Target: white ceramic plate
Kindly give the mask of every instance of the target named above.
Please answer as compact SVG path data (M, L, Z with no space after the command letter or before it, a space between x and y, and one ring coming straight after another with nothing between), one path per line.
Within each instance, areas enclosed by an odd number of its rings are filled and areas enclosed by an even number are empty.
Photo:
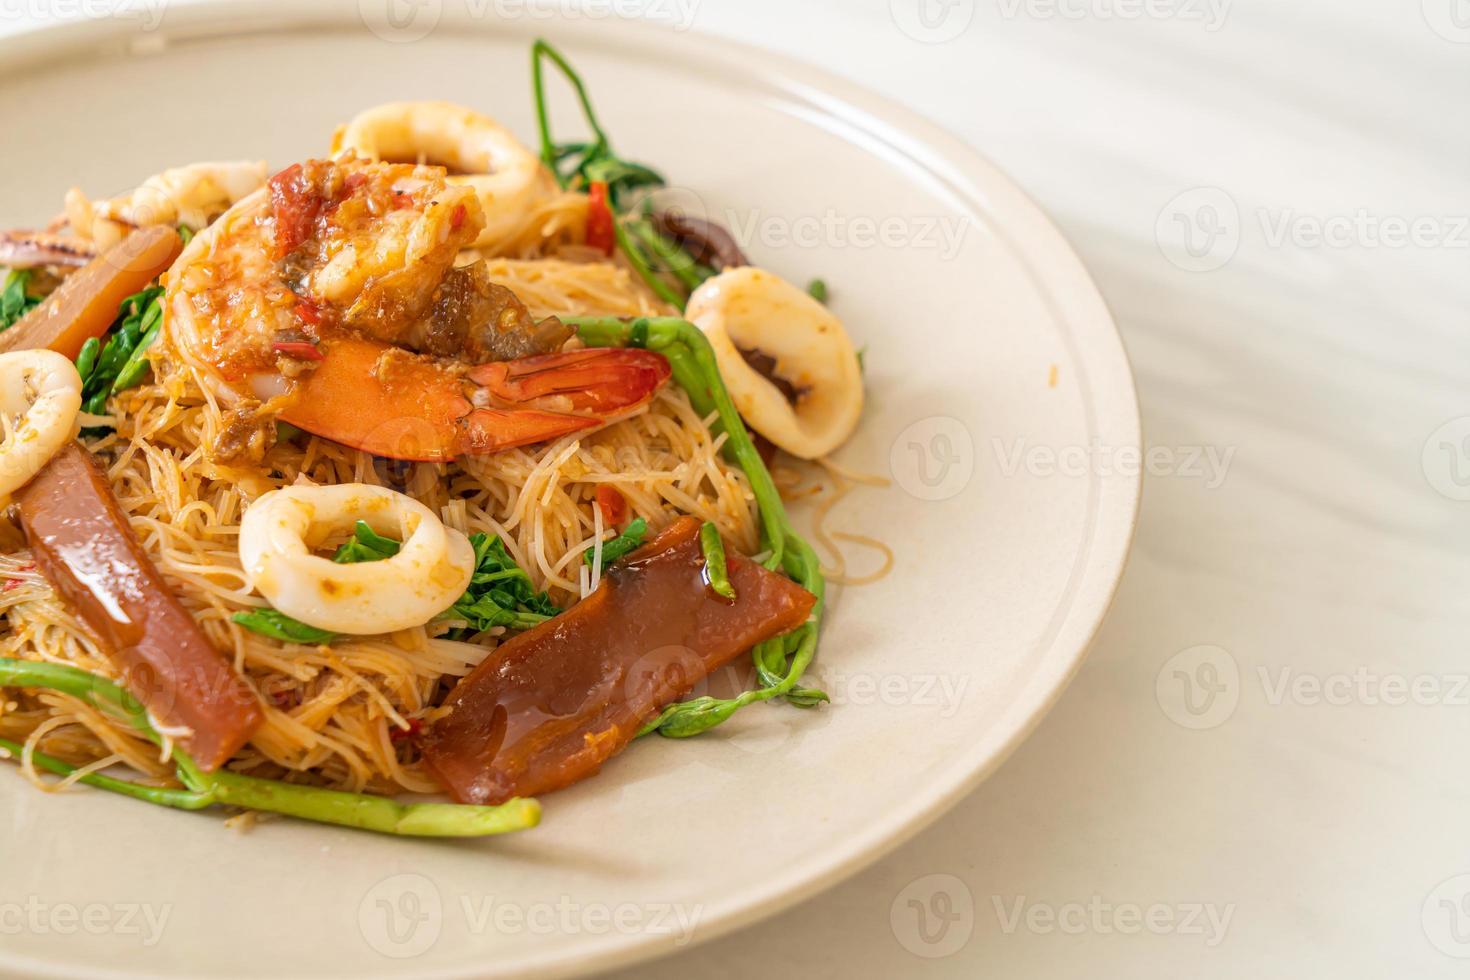
M44 222L73 183L95 195L118 192L161 167L198 159L267 158L274 167L325 150L333 128L363 107L397 98L454 98L487 111L533 139L527 53L533 32L547 29L583 72L620 153L653 163L738 231L754 260L799 283L820 274L866 356L870 401L864 424L840 458L851 467L890 475L893 486L851 496L833 523L883 537L898 554L894 573L879 585L835 591L816 676L839 703L815 712L761 705L695 741L645 740L608 765L600 777L548 798L543 826L526 835L466 843L404 840L280 820L237 835L212 815L175 813L90 790L48 797L0 769L0 804L9 819L0 841L0 966L17 974L419 976L568 974L633 962L769 915L856 870L933 819L1002 761L1060 694L1103 615L1125 560L1138 501L1138 415L1127 361L1102 300L1063 238L1014 186L974 152L915 116L816 71L749 49L606 20L559 24L439 19L426 36L412 19L378 38L353 17L229 5L171 10L160 32L96 23L17 38L1 48L0 116L8 133L0 224ZM558 119L573 120L570 101L558 100Z

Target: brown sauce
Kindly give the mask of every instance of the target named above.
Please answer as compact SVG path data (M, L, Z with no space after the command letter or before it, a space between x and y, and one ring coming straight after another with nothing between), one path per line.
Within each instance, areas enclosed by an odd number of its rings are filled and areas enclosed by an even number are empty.
M17 496L23 526L39 570L77 612L122 673L123 686L165 727L186 727L193 733L180 742L200 767L209 772L227 761L247 740L264 719L255 694L208 639L174 595L139 543L101 472L84 449L74 443L63 449Z
M608 572L598 590L565 613L506 642L454 688L445 704L451 711L428 728L420 743L426 763L456 799L470 803L491 803L555 790L597 773L603 762L627 745L646 721L668 704L682 698L712 672L760 642L793 629L807 620L816 597L790 580L731 552L727 569L738 598L732 603L714 596L704 584L698 520L685 517Z

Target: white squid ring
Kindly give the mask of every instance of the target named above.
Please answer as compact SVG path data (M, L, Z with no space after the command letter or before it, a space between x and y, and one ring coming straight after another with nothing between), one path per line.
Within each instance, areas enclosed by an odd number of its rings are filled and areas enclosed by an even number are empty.
M75 437L81 401L82 381L73 363L61 354L48 350L24 350L0 354L0 413L4 419L4 440L0 444L0 502L30 481L56 453Z
M475 564L474 549L464 534L446 526L427 507L405 495L386 488L362 484L315 486L302 484L270 492L257 499L245 513L240 530L239 555L248 581L278 610L314 627L339 633L371 635L423 625L453 605L467 589ZM397 555L379 561L339 564L311 552L332 534L351 530L356 520L364 521L377 533L404 541Z
M486 223L473 247L489 247L511 235L555 188L552 180L539 158L502 125L476 111L443 101L405 101L389 103L365 110L337 132L332 143L333 155L345 149L372 161L423 162L445 166L451 173L447 182L471 187L477 193Z
M809 294L767 271L750 265L727 270L703 282L691 295L684 315L704 332L712 347L722 376L738 411L750 426L785 451L799 458L813 459L834 451L852 434L861 416L864 400L861 365L841 321ZM798 393L794 401L748 363L741 351L758 351L774 360L774 373L794 386Z

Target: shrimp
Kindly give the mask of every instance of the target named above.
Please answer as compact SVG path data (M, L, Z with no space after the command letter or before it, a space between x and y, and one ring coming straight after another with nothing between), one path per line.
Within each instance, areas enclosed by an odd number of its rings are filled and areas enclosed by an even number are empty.
M485 222L472 247L488 247L505 240L544 201L556 191L554 179L539 159L506 128L476 111L443 101L406 101L386 104L364 111L336 132L332 145L333 154L346 150L373 160L429 162L445 166L451 174L448 182L472 188L479 198Z
M174 226L182 224L195 231L203 229L231 206L265 184L267 172L265 162L231 161L197 163L164 171L148 178L135 190L111 199L92 201L78 188L72 188L65 197L65 213L68 225L77 236L105 248L124 237L132 229L161 224Z
M166 277L164 341L234 412L215 455L222 460L246 452L258 458L270 445L267 423L275 416L314 434L379 456L434 462L521 446L591 429L641 409L671 375L664 357L644 350L600 349L558 351L571 332L554 318L536 323L515 296L489 282L483 267L454 268L455 256L482 231L482 210L474 189L447 182L440 167L368 162L349 157L292 165L194 238Z

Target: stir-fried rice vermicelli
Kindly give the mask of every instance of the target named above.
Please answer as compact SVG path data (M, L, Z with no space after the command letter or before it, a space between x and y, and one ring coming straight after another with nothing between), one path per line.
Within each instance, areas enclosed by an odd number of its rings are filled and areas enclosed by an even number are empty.
M204 451L223 426L222 409L160 351L152 358L158 380L124 394L115 434L95 443L118 497L154 560L217 647L234 651L235 663L266 697L266 722L232 768L275 775L294 773L355 790L434 792L438 786L418 768L411 745L393 734L428 704L443 680L465 675L497 640L492 634L466 644L432 636L443 629L418 627L382 637L317 646L282 644L230 622L236 611L262 605L241 572L236 539L241 513L255 496L302 479L323 483L360 482L404 489L439 513L451 528L498 534L535 583L565 605L590 586L579 558L603 530L591 497L598 483L612 483L653 529L667 524L675 510L713 521L743 550L753 553L758 542L752 500L743 474L720 458L719 445L678 388L664 388L647 411L592 434L449 464L408 464L400 474L364 453L313 437L278 443L261 466L215 466ZM0 707L0 734L76 763L120 761L163 780L172 770L157 748L128 726L63 694L36 691ZM0 638L0 656L68 663L104 676L117 676L117 670L20 549L0 557L0 573L9 578L0 600L11 630ZM658 302L620 267L605 263L496 259L490 269L538 315L661 313Z
M888 574L894 555L879 539L826 528L827 517L856 485L883 483L828 458L851 435L863 407L861 359L824 299L754 267L720 226L654 209L642 192L663 182L655 172L615 156L584 97L593 142L556 145L547 129L540 58L551 57L580 90L574 71L541 41L532 52L542 148L538 156L490 118L445 102L390 103L364 112L333 137L330 158L291 165L266 181L263 162L195 164L162 172L121 197L93 201L74 188L48 231L0 233L0 255L30 257L24 276L0 276L0 361L55 366L71 434L51 423L47 456L0 491L0 663L7 679L50 672L0 689L0 756L16 755L27 779L51 792L81 780L108 788L102 769L132 769L133 785L212 794L233 777L314 801L294 809L256 797L238 805L398 833L491 834L533 825L540 808L526 797L580 780L638 734L695 735L759 700L779 698L809 709L827 696L799 681L815 653L827 582L860 585ZM445 792L467 807L342 816L311 786L374 794ZM689 684L628 673L657 634L697 662ZM748 651L755 685L728 699L686 698L699 678ZM109 580L70 556L88 525L121 570ZM147 713L111 711L66 678L130 690ZM41 397L30 393L30 409L0 411L0 462L17 463L18 429ZM230 721L223 691L202 691L182 673L190 663L252 703ZM268 494L307 515L293 538L273 539ZM368 519L372 500L416 508L390 539ZM199 769L188 757L214 721L238 735ZM315 580L270 576L259 549L313 564ZM790 525L781 499L807 502L817 554ZM414 541L427 528L448 557L407 564ZM539 673L519 659L533 645L570 673ZM521 669L499 703L477 681ZM132 248L145 271L128 279L107 263ZM190 640L145 636L156 611ZM614 568L643 538L636 526L668 543ZM374 601L351 603L345 582L375 582ZM79 482L92 487L81 511L57 503ZM504 575L537 594L494 598ZM152 600L126 607L153 564ZM139 680L121 665L133 660L166 676ZM842 543L879 556L850 568ZM154 700L162 693L191 703L192 716ZM312 507L345 490L337 513ZM424 601L388 611L399 591Z

